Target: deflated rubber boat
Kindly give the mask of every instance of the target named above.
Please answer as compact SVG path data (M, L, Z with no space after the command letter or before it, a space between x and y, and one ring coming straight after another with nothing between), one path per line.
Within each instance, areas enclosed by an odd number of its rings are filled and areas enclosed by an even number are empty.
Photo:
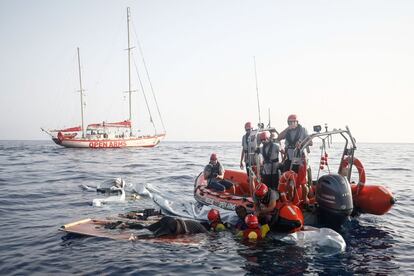
M281 175L278 188L279 197L276 208L279 212L279 216L286 214L285 219L292 222L290 229L285 229L290 232L295 232L301 228L295 227L302 219L305 214L304 225L307 217L313 217L308 221L314 221L309 225L320 224L335 228L341 225L350 217L364 213L378 215L386 214L395 202L393 195L387 188L381 185L366 184L366 176L364 167L361 161L355 157L356 143L348 127L344 130L336 130L321 132L321 126L314 126L314 133L307 137L295 151L295 157L292 161L292 166L296 165L300 168L296 172L292 170L288 171ZM254 207L252 198L252 194L260 184L260 177L255 175L255 168L252 169L250 179L245 171L225 170L224 179L233 183L235 187L223 192L217 192L207 188L207 182L201 172L195 180L194 189L194 198L201 204L216 206L228 210L234 210L236 206L243 205L249 212L253 212ZM305 152L312 143L313 139L322 141L320 159L317 178L313 180L311 172ZM328 157L327 149L333 136L338 136L344 138L344 147L339 160L337 172L332 172L330 166L331 162ZM352 181L351 177L354 167L358 172L358 181ZM261 130L257 130L254 135L259 135ZM310 193L304 193L305 188Z
M121 214L117 217L102 219L87 218L63 225L59 230L71 235L75 234L76 235L111 239L116 240L143 241L158 243L162 243L190 245L197 245L204 240L203 235L196 234L192 235L187 235L183 234L179 235L164 235L155 237L146 230L141 228L127 227L133 225L148 226L161 220L165 216L153 209L142 210L130 212L124 215Z

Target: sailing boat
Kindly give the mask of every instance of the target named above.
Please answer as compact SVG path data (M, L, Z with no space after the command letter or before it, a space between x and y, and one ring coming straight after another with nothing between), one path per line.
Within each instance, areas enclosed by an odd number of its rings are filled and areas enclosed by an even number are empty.
M82 82L79 47L77 50L79 72L79 76L81 111L81 126L79 126L63 129L47 130L41 129L48 134L56 144L64 147L75 148L112 148L135 147L153 147L159 144L165 138L166 134L164 125L162 119L155 96L154 91L153 94L158 112L163 128L163 132L150 135L135 135L132 131L132 114L131 101L132 97L131 78L131 58L130 31L130 9L127 7L128 53L128 69L129 83L128 87L129 101L129 118L123 121L110 123L106 122L89 124L85 132L84 123L84 107ZM152 117L147 104L151 122L153 123ZM145 68L148 74L144 60L143 59Z

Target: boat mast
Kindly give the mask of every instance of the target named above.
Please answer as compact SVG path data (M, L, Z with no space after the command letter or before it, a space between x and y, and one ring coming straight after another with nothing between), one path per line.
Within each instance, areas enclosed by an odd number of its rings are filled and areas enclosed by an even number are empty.
M131 55L130 38L130 9L131 8L127 7L127 28L128 42L128 46L127 51L128 49L128 83L129 103L129 119L130 123L132 119L132 113L131 106L132 98L131 79L131 66L130 59ZM130 135L132 135L132 128L130 128Z
M80 62L80 54L79 47L77 47L78 62L79 76L79 80L80 88L79 93L80 91L81 110L81 122L82 134L82 138L85 138L84 127L84 112L83 95L83 91L84 91L82 87L81 67Z
M256 63L255 56L253 57L254 61L254 65L255 77L256 84L257 100L258 107L259 119L259 124L261 127L261 119L260 104L259 97L258 82L257 78Z

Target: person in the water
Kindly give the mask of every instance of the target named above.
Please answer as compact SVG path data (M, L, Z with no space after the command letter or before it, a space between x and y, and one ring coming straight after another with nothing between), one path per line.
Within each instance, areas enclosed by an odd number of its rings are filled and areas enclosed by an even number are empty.
M247 229L243 230L241 235L243 239L251 241L260 240L266 237L266 235L270 230L268 224L266 224L262 226L260 226L259 221L256 215L252 214L250 214L245 217L245 222L248 227Z
M235 232L242 231L248 228L247 224L245 223L245 219L248 214L246 208L244 207L245 206L239 205L235 208L235 211L238 217L238 220L234 226L234 229L237 231Z
M197 221L191 220L185 220L180 218L168 216L164 216L158 221L150 225L146 226L140 223L130 222L124 222L119 225L114 227L136 229L147 229L152 232L153 237L158 237L170 235L193 234L202 233L206 233L210 230L215 232L219 232L225 230L226 228L220 217L219 211L215 209L211 209L208 214L208 223L202 223ZM139 235L138 238L145 238L151 236L145 235Z
M226 227L221 218L220 215L219 211L216 209L211 209L208 214L208 219L209 223L208 227L211 231L218 232L226 230Z
M168 216L164 216L158 221L150 225L146 226L140 223L132 222L124 222L119 225L120 228L141 229L147 229L152 232L153 237L158 237L170 235L191 234L203 233L207 233L208 231L205 226L200 223L196 221L190 220L186 220L179 218ZM139 235L138 238L150 238L151 236L147 235Z

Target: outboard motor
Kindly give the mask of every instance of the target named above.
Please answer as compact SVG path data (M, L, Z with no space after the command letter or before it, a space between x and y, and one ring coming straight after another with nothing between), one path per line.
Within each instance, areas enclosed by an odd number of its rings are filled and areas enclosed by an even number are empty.
M330 174L319 177L316 187L316 200L318 204L319 217L321 223L331 226L336 227L340 226L351 214L353 210L353 204L351 188L350 184L346 178L338 174Z

